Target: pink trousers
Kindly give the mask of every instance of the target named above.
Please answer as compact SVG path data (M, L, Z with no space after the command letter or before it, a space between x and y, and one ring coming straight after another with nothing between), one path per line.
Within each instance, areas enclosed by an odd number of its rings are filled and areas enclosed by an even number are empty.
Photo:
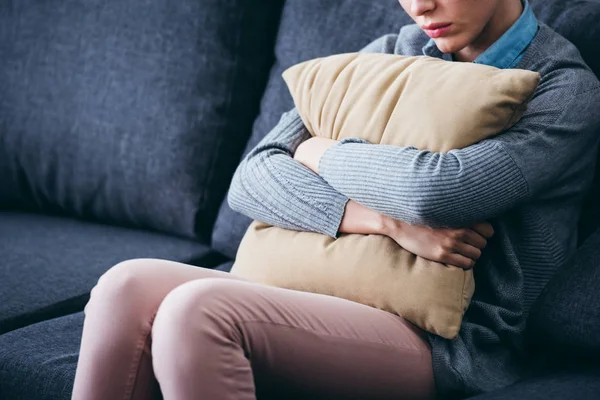
M360 304L334 297L265 286L242 280L226 273L163 260L137 259L118 264L105 273L99 280L86 307L82 341L72 398L76 400L164 399L169 400L205 399L210 400L293 399L434 399L435 391L430 348L423 332L398 316Z

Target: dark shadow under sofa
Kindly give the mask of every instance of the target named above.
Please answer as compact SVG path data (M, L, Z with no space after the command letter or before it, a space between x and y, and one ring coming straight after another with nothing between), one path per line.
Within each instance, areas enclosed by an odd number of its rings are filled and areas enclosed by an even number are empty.
M355 51L382 34L394 32L409 21L395 0L130 0L8 0L0 3L0 400L69 399L77 361L83 318L82 310L98 277L114 264L127 259L145 257L168 259L228 271L249 219L230 210L225 200L228 185L239 161L293 104L281 78L281 71L297 62L330 54ZM562 267L535 304L527 321L534 368L524 380L504 389L474 397L478 399L600 399L600 185L597 177L580 222L580 251ZM530 0L538 18L575 43L592 69L600 76L600 0Z

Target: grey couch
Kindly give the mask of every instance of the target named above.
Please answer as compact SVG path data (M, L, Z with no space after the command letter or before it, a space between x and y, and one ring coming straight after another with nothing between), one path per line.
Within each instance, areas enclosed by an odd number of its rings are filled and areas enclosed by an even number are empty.
M118 261L141 257L164 258L227 271L250 219L233 212L224 201L230 180L242 156L258 142L293 104L280 76L285 67L309 58L357 50L384 33L393 32L410 22L395 0L5 0L0 3L0 399L69 399L76 367L83 317L81 312L98 277ZM589 196L580 227L580 251L558 273L535 304L528 321L534 367L523 381L504 389L481 395L477 399L600 399L600 204L600 183ZM538 17L576 44L589 64L600 76L600 2L596 0L531 0Z

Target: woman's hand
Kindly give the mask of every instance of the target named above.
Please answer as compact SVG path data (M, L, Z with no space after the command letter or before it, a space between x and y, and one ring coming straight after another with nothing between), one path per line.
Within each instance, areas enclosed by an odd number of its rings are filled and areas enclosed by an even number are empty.
M412 225L390 218L385 221L384 234L392 238L403 248L417 255L430 260L455 266L465 269L470 269L474 267L476 261L480 258L482 249L486 247L488 239L492 237L494 233L492 225L486 222L475 224L468 228L458 229L439 228L435 229L427 227Z
M298 161L310 169L317 174L320 160L326 150L335 145L339 141L318 137L312 137L299 145L294 155L294 159Z

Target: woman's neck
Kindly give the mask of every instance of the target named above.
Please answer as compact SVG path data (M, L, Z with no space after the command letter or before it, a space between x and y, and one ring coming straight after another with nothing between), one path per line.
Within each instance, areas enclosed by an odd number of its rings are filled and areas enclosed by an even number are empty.
M455 53L453 58L458 61L468 62L472 62L495 42L518 20L524 10L523 5L521 0L513 1L504 0L499 2L498 8L490 20L476 40L464 48Z

